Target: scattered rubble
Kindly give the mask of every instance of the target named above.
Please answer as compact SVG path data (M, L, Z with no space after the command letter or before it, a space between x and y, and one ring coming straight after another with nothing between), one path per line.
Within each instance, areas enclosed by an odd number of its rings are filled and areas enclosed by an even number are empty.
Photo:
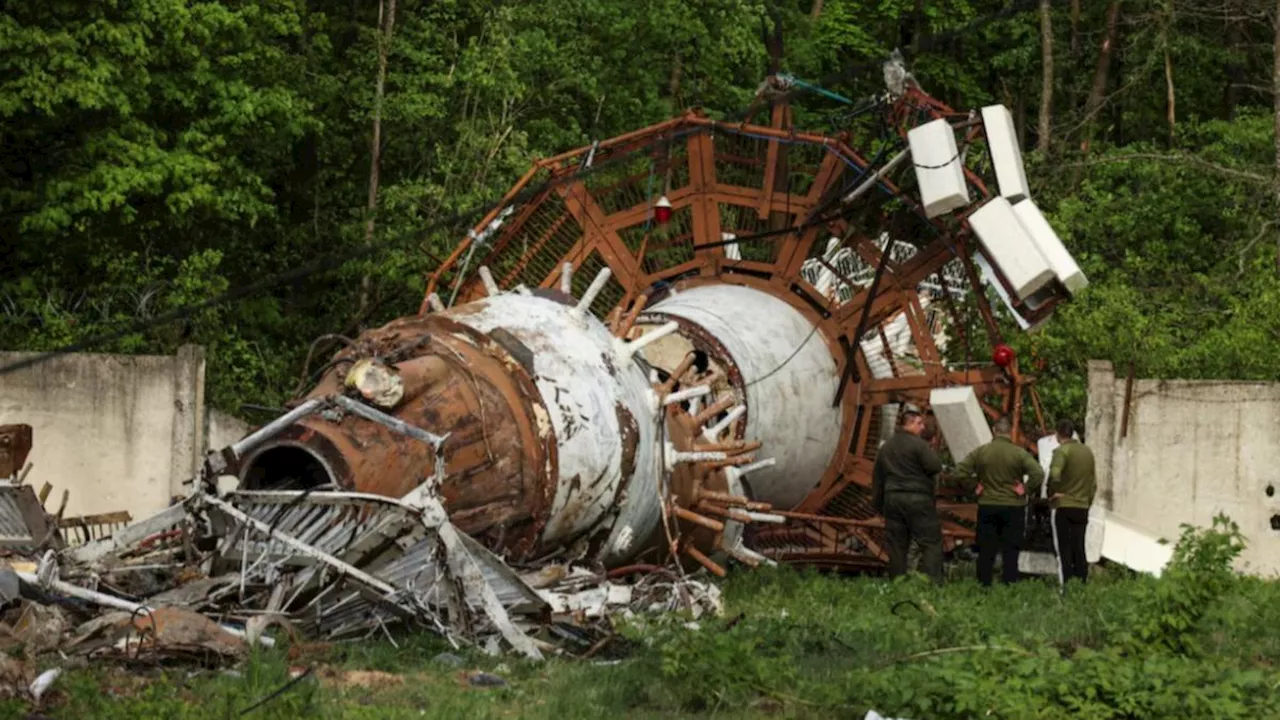
M287 638L293 655L319 643L380 636L396 643L395 626L439 633L457 649L468 644L495 654L509 649L536 660L551 654L594 655L613 638L615 618L682 609L695 618L722 612L717 588L658 566L629 566L609 573L563 561L514 567L459 530L448 519L437 495L438 478L427 481L401 499L324 489L233 492L219 497L206 476L188 499L99 538L68 545L30 487L12 478L0 484L0 520L8 521L0 567L0 645L25 660L7 658L0 672L0 693L37 699L57 677L58 668L35 678L28 668L55 651L63 667L92 660L150 666L179 663L219 668L243 659L253 645L272 646ZM470 676L469 683L490 688L506 683L499 676ZM442 653L434 662L456 668L464 662L458 654Z

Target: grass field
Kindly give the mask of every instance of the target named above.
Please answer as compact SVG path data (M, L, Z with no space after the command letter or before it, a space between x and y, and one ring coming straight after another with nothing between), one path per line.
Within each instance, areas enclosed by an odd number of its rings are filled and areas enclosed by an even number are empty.
M1036 580L985 591L965 575L938 589L920 579L846 578L785 570L743 571L725 580L726 615L691 628L671 616L624 628L608 662L553 660L540 664L464 651L457 667L432 661L449 647L429 634L405 638L397 649L384 641L339 646L315 656L287 660L283 651L258 655L231 672L177 668L139 673L102 667L71 671L59 679L43 713L52 718L233 718L290 681L290 665L313 667L312 674L245 716L267 718L555 718L710 716L727 717L861 717L868 708L907 718L1149 718L1280 718L1280 583L1235 576L1225 569L1233 553L1226 535L1209 533L1182 545L1175 566L1160 581L1110 569L1061 598L1054 583ZM502 687L472 687L467 676L479 670L504 678ZM2 717L25 717L30 708L15 701L0 707Z

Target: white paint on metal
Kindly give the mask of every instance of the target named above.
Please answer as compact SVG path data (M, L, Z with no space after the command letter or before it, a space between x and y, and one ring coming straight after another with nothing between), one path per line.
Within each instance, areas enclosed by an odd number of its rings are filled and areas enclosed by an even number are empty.
M1033 327L1014 308L1011 300L1007 291L996 275L990 263L982 253L975 253L973 258L985 284L991 286L996 292L998 297L1015 320L1021 330L1026 331Z
M777 462L777 458L771 457L743 466L738 469L741 475L745 475L759 470L776 467ZM760 495L757 491L757 497Z
M728 459L727 453L720 451L679 451L668 441L664 454L667 470L673 469L677 464L686 463L710 462L723 461Z
M945 119L938 119L911 129L908 133L908 143L926 216L933 218L969 204L970 198L955 137L955 131Z
M663 405L670 405L675 404L710 394L711 388L706 385L702 385L688 388L668 394L663 401Z
M1005 106L998 104L982 107L981 113L988 146L995 172L1000 194L1014 204L1030 195L1020 146L1012 115Z
M740 404L730 409L722 420L707 429L703 433L703 437L710 441L717 441L724 432L735 422L746 413L746 406Z
M1061 240L1033 200L1027 199L1013 204L1013 211L1027 233L1046 260L1056 276L1066 289L1074 295L1088 285L1087 278Z
M743 393L748 410L745 436L762 443L782 467L760 466L750 481L755 498L781 508L794 508L820 481L837 449L841 427L841 410L830 406L839 380L837 365L822 337L802 314L781 299L755 289L737 285L719 284L694 287L654 305L652 312L694 323L723 346L737 367L745 386Z
M679 327L677 323L673 321L646 332L638 338L628 343L623 343L623 355L630 357L649 345L677 331Z
M738 243L734 242L728 242L736 239L736 234L728 232L722 232L722 241L728 244L723 245L725 257L730 260L738 261L742 260L740 247Z
M816 258L808 258L802 265L800 274L827 298L836 300L841 304L847 303L863 288L869 285L875 274L875 266L866 262L853 248L840 246L840 239L832 237L829 242L823 259L838 271L849 283L842 280ZM945 291L958 297L965 295L968 282L963 264L957 258L943 266L940 275L945 282ZM891 239L888 233L882 233L874 243L879 251L889 248L892 262L902 264L916 255L918 249L910 243ZM917 290L940 294L944 292L943 283L933 282L930 277L917 284Z
M724 519L724 528L721 533L719 549L735 557L739 557L735 551L740 548L744 547L744 538L745 525L739 520L730 517ZM722 469L728 494L740 497L746 497L745 489L741 481L741 477L738 467L729 466Z
M481 266L478 271L486 291L489 296L496 296L501 292L492 275L490 269L486 266Z
M599 272L585 292L573 310L577 314L581 315L588 312L590 307L604 287L611 275L611 270L606 267Z
M559 285L561 292L567 295L572 295L572 289L573 264L569 262L562 263Z
M911 367L911 360L919 361L919 357L907 316L904 312L900 312L882 325L883 333L888 342L889 353L894 358L907 363L907 368L900 362L896 369L900 374L923 374L923 365L918 368ZM872 376L877 379L890 378L894 376L895 368L885 356L885 345L878 331L872 336L863 340L860 345ZM933 336L939 351L946 347L945 333L937 332ZM922 309L929 307L931 301L927 295L921 295L919 299Z
M605 544L605 559L625 560L634 549L634 538L647 538L657 527L660 517L657 483L660 471L657 453L654 396L644 369L637 362L620 360L614 352L614 336L592 315L565 312L563 304L538 296L499 295L470 304L455 319L484 333L503 328L532 351L534 380L557 440L559 470L550 516L540 539L545 543L566 542L586 531L600 529L616 513L609 542ZM635 470L630 478L622 477L623 442L619 408L625 409L635 421ZM608 275L602 271L592 286L602 286ZM578 307L589 307L590 289Z
M931 390L929 401L946 444L955 462L960 462L978 447L992 441L992 435L973 387L969 386L946 387Z
M1048 284L1054 277L1054 273L1048 262L1022 225L1009 202L1002 197L995 197L969 216L970 226L978 237L986 255L1000 270L1009 283L1012 291L1020 298L1025 299Z
M902 150L871 176L843 198L845 204L852 203L882 181L885 176L892 172L904 161L909 157L910 150Z

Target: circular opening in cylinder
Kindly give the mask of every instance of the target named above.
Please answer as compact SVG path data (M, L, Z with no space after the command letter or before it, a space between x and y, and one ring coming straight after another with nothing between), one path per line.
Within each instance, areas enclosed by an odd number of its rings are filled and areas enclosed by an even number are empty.
M325 462L313 452L303 447L285 444L266 448L255 454L246 465L241 475L241 488L247 490L304 490L332 484L334 480Z

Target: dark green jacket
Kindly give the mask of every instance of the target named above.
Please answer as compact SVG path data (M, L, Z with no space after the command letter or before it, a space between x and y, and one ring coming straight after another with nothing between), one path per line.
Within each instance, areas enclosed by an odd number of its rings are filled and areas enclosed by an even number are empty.
M1094 456L1090 448L1076 440L1072 439L1061 445L1054 450L1051 463L1048 490L1050 496L1061 493L1063 497L1052 505L1053 507L1072 508L1090 508L1096 492L1096 473Z
M1040 486L1044 478L1044 470L1031 454L1005 437L996 437L994 440L974 450L957 466L956 479L971 487L981 484L983 489L979 499L979 505L996 506L1024 506L1028 499ZM1020 496L1014 492L1014 486L1020 482L1025 483L1025 493Z
M878 451L873 473L873 501L877 510L883 508L883 499L886 492L899 492L923 494L933 497L936 493L936 477L942 468L940 458L926 442L917 436L899 429Z

